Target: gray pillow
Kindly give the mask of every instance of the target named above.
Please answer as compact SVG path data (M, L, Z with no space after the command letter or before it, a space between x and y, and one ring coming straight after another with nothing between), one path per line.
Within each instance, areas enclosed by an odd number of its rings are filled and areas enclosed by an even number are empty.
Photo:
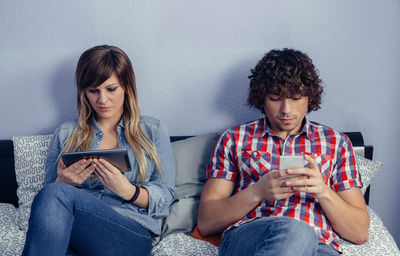
M170 214L161 222L161 239L167 235L175 232L179 232L189 234L195 228L197 217L197 210L202 188L206 180L206 167L211 157L212 152L218 139L218 133L208 133L210 134L201 135L172 143L172 147L174 152L177 167L175 189L175 199L170 208Z
M197 223L197 212L200 198L196 197L187 197L185 198L181 198L175 201L170 209L170 213L164 220L161 231L161 235L160 239L162 239L166 236L172 233L181 233L190 234L196 225Z
M172 143L176 163L177 173L176 171L175 194L175 198L179 199L179 198L191 196L200 196L202 188L206 180L206 166L210 160L212 152L218 139L218 133L210 133L189 138L184 140L178 141Z

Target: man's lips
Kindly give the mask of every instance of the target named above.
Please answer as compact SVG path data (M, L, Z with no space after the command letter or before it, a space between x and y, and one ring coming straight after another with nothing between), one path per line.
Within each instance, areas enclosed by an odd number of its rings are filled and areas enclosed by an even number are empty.
M287 124L285 123L290 123L295 120L294 119L294 118L279 118L279 119L281 122Z

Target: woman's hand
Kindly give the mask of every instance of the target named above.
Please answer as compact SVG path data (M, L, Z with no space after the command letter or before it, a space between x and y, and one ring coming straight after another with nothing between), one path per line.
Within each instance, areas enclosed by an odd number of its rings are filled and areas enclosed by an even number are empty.
M93 165L91 160L83 159L76 162L67 167L65 165L62 159L60 159L60 160L57 167L57 172L58 178L57 176L56 182L59 182L71 185L79 185L83 183L93 172L96 169Z
M97 176L103 185L111 191L125 200L129 200L132 196L134 194L135 188L129 181L121 172L120 170L108 162L107 160L101 158L99 159L93 159L93 163L95 167L94 171Z

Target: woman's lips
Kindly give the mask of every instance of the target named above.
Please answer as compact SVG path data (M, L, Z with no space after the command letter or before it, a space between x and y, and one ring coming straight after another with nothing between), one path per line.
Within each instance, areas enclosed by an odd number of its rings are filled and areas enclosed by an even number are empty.
M111 108L107 107L98 107L99 110L104 112L109 110Z

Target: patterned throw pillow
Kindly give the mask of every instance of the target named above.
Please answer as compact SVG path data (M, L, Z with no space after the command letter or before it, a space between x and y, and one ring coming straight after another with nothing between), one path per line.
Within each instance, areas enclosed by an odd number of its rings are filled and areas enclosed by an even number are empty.
M40 135L36 136L16 136L12 138L14 146L15 169L16 175L16 180L18 185L17 192L19 207L18 209L19 213L19 227L23 230L27 230L28 222L30 213L30 209L33 199L42 187L45 171L45 162L48 148L52 135Z
M363 186L361 190L363 194L365 193L367 188L370 184L371 182L376 176L378 172L382 167L383 166L383 162L368 159L358 155L355 155L356 159Z

